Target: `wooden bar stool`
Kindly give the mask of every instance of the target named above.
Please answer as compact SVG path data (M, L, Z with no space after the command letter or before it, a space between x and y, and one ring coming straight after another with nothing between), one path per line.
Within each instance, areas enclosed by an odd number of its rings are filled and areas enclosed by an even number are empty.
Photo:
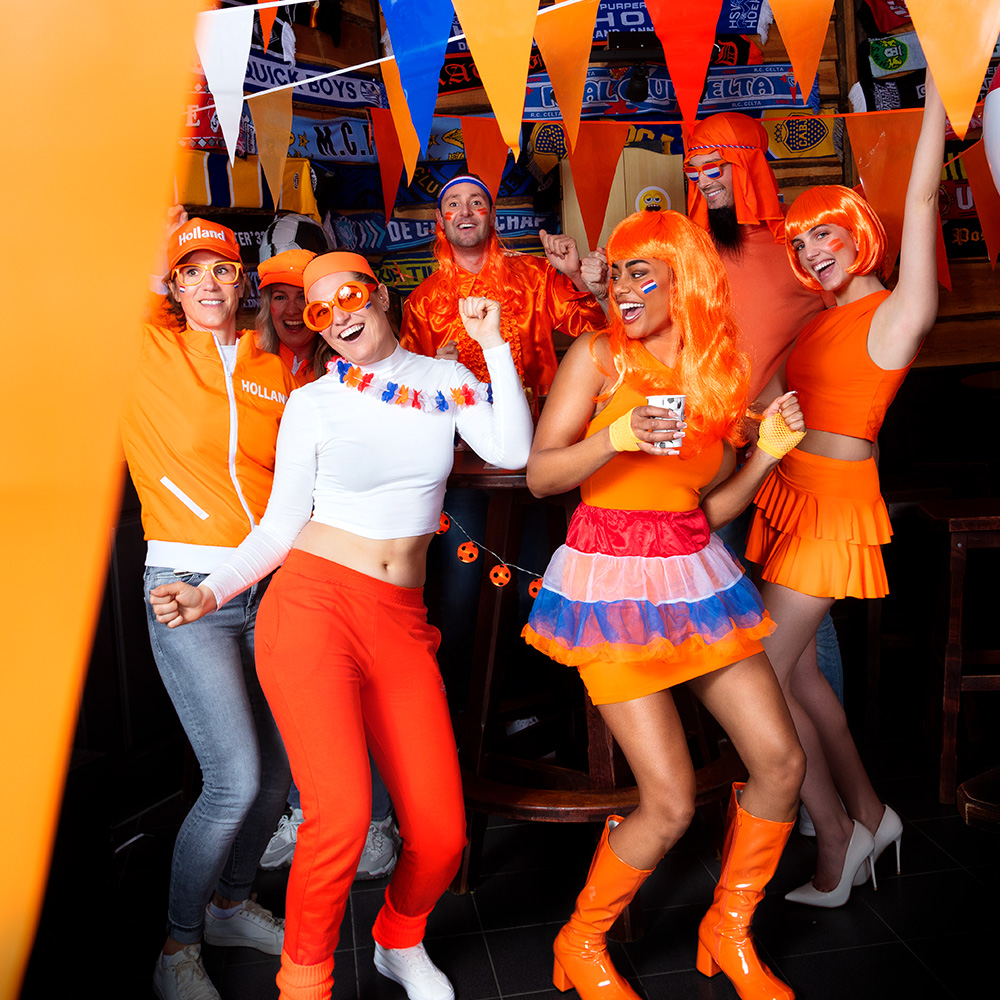
M930 519L933 527L949 532L949 585L947 629L943 651L936 651L943 664L942 724L939 791L939 801L948 805L955 803L957 760L957 724L962 692L1000 691L1000 673L964 673L965 666L1000 665L1000 648L970 650L963 647L963 603L967 556L969 549L1000 548L1000 498L933 501L920 506L922 514Z

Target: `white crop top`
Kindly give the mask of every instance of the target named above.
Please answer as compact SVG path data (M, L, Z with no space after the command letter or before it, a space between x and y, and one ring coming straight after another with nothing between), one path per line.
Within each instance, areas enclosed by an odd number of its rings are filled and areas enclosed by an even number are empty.
M481 384L459 363L412 354L397 345L390 357L362 369L379 385L388 380L421 391L425 409L383 402L378 392L363 392L341 381L336 369L316 381L292 391L286 405L278 434L274 480L268 505L261 522L222 565L203 582L214 592L219 606L282 564L302 527L311 519L375 540L426 535L438 529L446 481L453 466L455 429L485 461L505 469L525 466L532 440L532 420L507 343L483 352L492 381L493 405L484 400L442 411L429 404L439 391L450 401L450 390L465 385L478 390Z

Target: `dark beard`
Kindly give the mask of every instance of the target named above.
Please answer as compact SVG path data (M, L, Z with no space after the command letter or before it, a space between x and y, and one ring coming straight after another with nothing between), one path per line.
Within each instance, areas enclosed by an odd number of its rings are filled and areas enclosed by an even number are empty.
M744 233L742 227L737 220L735 207L708 208L709 230L717 249L722 253L727 253L735 257L741 257L744 247Z

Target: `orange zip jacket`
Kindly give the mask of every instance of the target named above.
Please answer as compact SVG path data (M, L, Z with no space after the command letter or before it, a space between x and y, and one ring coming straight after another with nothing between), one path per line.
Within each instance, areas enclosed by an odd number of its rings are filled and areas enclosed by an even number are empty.
M186 328L179 332L158 326L143 325L140 357L122 420L122 438L126 458L142 507L143 536L149 541L194 546L235 547L262 517L271 490L277 432L284 405L296 382L278 356L259 350L252 331L239 331L235 363L230 377L226 372L220 351L212 334Z

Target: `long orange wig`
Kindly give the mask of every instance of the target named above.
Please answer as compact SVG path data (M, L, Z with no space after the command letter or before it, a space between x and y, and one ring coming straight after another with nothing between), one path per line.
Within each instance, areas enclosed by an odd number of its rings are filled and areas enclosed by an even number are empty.
M816 277L803 268L792 245L795 238L817 226L834 224L848 230L857 246L857 257L846 269L848 273L864 275L874 272L883 280L882 266L887 246L887 237L882 223L867 201L852 189L838 185L821 185L809 189L801 194L793 201L785 220L786 250L793 270L800 283L813 290L823 289Z
M681 344L674 373L687 400L685 420L688 424L686 442L695 454L721 437L735 444L745 439L741 429L747 402L750 369L748 356L737 348L735 321L728 277L709 234L678 212L635 212L616 226L607 244L608 263L640 259L657 259L671 267L673 281L670 304L670 320L679 331ZM612 293L607 335L618 379L608 396L625 381L646 394L655 394L662 385L662 371L650 364L651 357L640 342L628 337Z

